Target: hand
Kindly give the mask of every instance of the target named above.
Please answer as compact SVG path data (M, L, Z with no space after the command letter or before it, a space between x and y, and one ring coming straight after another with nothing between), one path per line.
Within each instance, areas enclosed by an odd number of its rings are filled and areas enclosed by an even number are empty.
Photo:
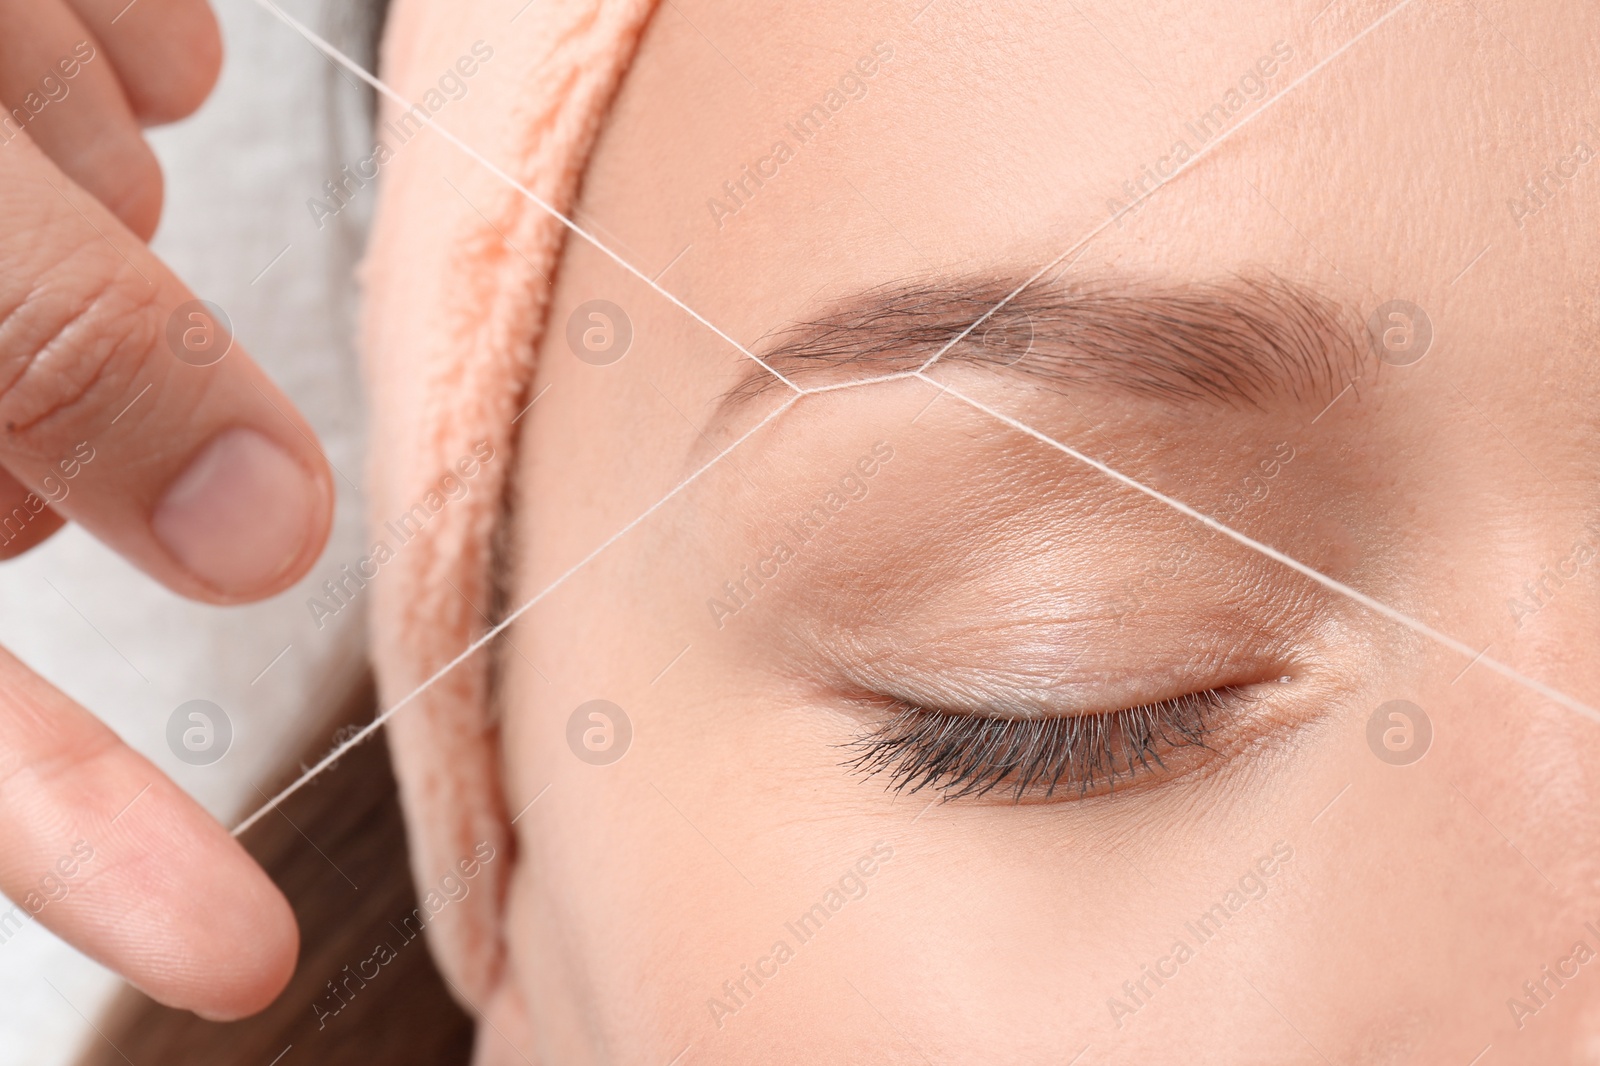
M0 117L0 558L26 551L70 518L177 593L212 603L237 603L280 592L310 568L326 538L332 511L332 481L307 424L208 311L144 246L159 217L162 181L139 125L182 117L204 100L221 63L217 27L204 0L0 0L0 95L11 115ZM163 1002L223 1019L265 1007L289 979L297 954L297 934L287 901L219 824L96 719L0 650L0 890L52 930ZM0 911L0 937L14 934L16 924Z

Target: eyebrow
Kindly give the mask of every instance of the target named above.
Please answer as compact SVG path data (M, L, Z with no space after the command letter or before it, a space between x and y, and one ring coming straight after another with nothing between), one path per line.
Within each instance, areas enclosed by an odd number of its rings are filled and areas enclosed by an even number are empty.
M1350 312L1314 288L1271 274L1234 275L1215 280L1175 283L1111 275L1078 280L1069 285L1024 285L1022 279L995 273L879 286L831 303L814 316L767 336L756 346L768 364L803 387L915 370L948 345L939 361L984 366L1034 379L1055 389L1109 389L1149 399L1257 408L1284 403L1327 402L1360 374L1368 347ZM754 366L725 397L726 404L764 393L779 382L764 369Z

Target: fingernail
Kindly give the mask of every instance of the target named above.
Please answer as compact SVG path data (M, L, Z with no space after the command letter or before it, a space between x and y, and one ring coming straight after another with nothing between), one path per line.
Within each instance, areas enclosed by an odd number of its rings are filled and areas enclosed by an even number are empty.
M319 492L310 474L273 441L255 431L236 427L215 437L169 486L154 513L151 524L156 537L188 571L221 593L240 595L260 591L285 572L301 554L312 530Z

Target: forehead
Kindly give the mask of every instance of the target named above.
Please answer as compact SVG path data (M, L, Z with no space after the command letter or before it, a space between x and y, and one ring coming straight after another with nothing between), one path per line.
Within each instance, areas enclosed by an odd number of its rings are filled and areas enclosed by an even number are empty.
M539 363L539 445L524 452L553 477L638 486L592 516L594 533L681 479L686 453L706 458L735 441L787 393L729 423L717 417L722 403L782 334L872 290L984 275L1024 277L1049 266L1043 281L1132 276L1176 286L1264 269L1326 295L1363 324L1396 299L1427 313L1437 354L1403 374L1379 373L1385 405L1363 405L1449 455L1440 427L1464 417L1460 388L1480 381L1538 450L1538 435L1576 440L1595 420L1594 295L1599 290L1600 144L1585 111L1596 77L1575 43L1600 30L1600 9L1573 2L1483 15L1468 4L1338 2L1165 4L1130 13L1111 3L1001 2L978 12L941 0L919 10L888 3L727 7L680 0L657 10L585 172L576 220L711 325L709 329L581 239L566 243ZM573 349L595 300L626 317L633 345L623 361L595 368ZM559 535L579 539L586 523L576 520Z
M714 6L690 1L663 6L651 26L586 176L581 211L648 273L747 345L799 317L820 301L900 278L1047 260L1079 244L1071 262L1180 277L1222 274L1254 262L1322 282L1359 305L1401 294L1448 317L1452 278L1484 247L1500 243L1479 283L1507 291L1547 271L1572 292L1573 226L1539 226L1540 205L1524 186L1544 171L1571 170L1579 141L1595 142L1580 104L1589 75L1563 22L1596 20L1595 13L1561 3L1498 26L1465 5L1333 3L1220 3L1147 5L1134 14L1108 3L999 3L974 12L954 3ZM1550 295L1524 283L1517 309L1533 315ZM1537 45L1538 71L1523 55Z

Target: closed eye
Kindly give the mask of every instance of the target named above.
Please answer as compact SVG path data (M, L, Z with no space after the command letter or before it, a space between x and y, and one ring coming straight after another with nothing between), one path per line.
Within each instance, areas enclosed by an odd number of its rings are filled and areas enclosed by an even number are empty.
M1005 717L931 709L896 700L889 706L883 723L848 746L856 752L845 767L869 777L886 776L889 791L913 793L926 789L942 791L945 800L985 796L996 791L1017 801L1108 792L1136 776L1169 770L1163 757L1189 749L1210 750L1207 739L1240 704L1259 698L1242 686L1222 686L1100 714L1055 716Z

